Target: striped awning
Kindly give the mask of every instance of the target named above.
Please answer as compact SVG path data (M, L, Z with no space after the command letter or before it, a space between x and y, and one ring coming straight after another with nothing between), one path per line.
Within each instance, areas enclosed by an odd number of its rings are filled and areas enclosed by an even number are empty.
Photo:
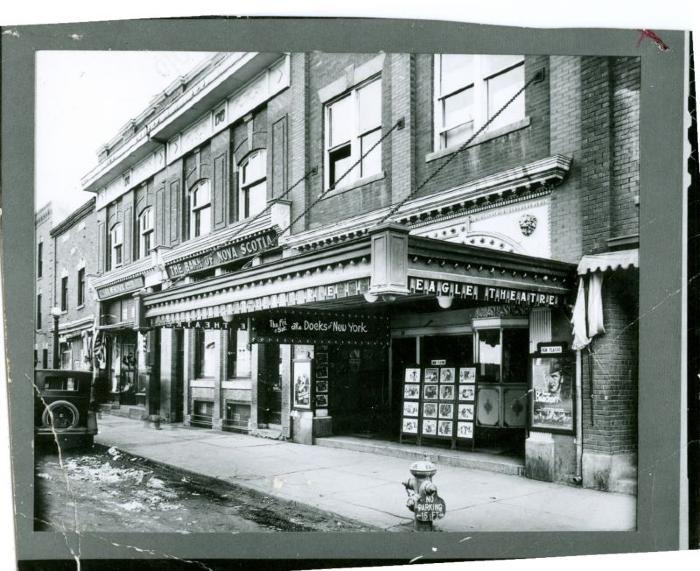
M611 270L635 268L639 268L639 253L638 249L609 252L600 254L583 256L577 267L578 275L584 275L588 273L603 272Z

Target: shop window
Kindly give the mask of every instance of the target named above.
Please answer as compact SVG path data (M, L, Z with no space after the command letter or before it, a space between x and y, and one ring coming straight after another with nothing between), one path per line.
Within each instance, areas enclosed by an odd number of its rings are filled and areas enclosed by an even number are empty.
M72 359L72 353L70 347L63 344L61 346L61 369L67 370L71 369Z
M36 329L41 329L42 325L42 295L37 293L36 304Z
M382 83L380 78L376 78L353 89L338 99L326 105L325 114L325 158L326 188L332 188L352 165L360 161L342 180L343 184L352 182L358 179L380 173L381 167L382 145L379 144L363 157L381 138L382 114Z
M41 278L43 273L43 242L39 242L37 246L37 278Z
M507 55L439 54L435 54L434 101L435 149L442 149L456 146L465 142L470 136L490 119L525 84L524 71L524 56ZM524 119L525 115L524 94L520 94L490 125L488 131L492 131Z
M249 332L242 324L227 331L228 338L227 349L227 377L234 378L249 377L251 373L251 354L249 340Z
M138 230L139 234L138 239L138 247L139 249L137 257L141 258L147 256L150 252L153 246L153 235L154 231L153 214L153 209L150 207L142 211L139 217L138 226Z
M48 349L44 348L43 350L42 348L42 368L46 369L47 367L48 369Z
M123 261L123 228L121 222L113 226L110 232L111 256L111 267L112 269L120 267Z
M266 180L267 158L267 154L265 150L259 150L252 153L242 162L240 170L241 176L240 180L239 203L239 221L257 214L264 210L267 204L267 185Z
M68 276L64 276L61 280L61 311L67 311L68 307Z
M191 425L195 426L211 428L213 423L213 401L195 400L193 402L193 408L191 418Z
M195 329L194 340L195 356L195 378L212 378L217 376L217 362L216 355L218 343L217 343L220 332L216 330Z
M195 184L191 189L189 193L190 213L190 239L209 234L211 231L211 219L212 215L211 208L211 202L210 183L208 179L202 179Z
M77 279L77 305L80 306L84 305L85 301L85 269L81 268L78 272Z

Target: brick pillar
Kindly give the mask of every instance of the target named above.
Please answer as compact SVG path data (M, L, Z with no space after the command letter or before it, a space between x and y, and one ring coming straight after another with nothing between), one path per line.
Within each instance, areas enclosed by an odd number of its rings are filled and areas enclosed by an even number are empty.
M218 357L219 361L217 369L216 367L217 374L214 380L213 401L213 411L212 428L215 430L222 430L222 419L223 415L222 400L222 380L226 378L227 333L225 329L219 332L218 346L219 345Z
M255 431L258 427L258 401L259 373L260 369L259 364L259 345L255 343L251 345L251 404L249 424L251 430Z
M389 147L391 159L391 202L395 203L406 197L415 186L415 170L413 166L414 143L415 139L413 84L413 57L410 53L388 55L390 59L391 81L391 120L385 124L392 127L401 117L405 119L405 126L403 130L395 131L392 136L385 140L385 144Z
M282 425L282 432L285 438L291 438L290 414L291 410L291 345L285 344L279 345L279 354L282 365L281 369L282 383L281 421Z

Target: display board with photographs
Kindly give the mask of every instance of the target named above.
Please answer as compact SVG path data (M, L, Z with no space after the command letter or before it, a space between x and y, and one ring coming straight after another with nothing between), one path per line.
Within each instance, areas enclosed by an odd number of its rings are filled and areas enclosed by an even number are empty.
M314 364L315 392L315 404L316 408L327 408L329 404L329 370L328 345L316 345Z
M420 441L421 437L447 439L452 440L452 446L456 447L457 441L474 441L474 418L476 378L476 368L471 366L458 367L443 365L445 361L423 368L415 366L406 368L404 374L402 427L400 434L414 436Z

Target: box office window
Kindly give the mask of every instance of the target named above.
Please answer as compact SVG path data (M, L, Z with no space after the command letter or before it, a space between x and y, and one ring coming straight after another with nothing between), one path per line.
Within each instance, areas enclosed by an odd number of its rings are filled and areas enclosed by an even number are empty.
M332 188L352 165L360 161L342 180L343 184L352 182L357 179L377 174L381 171L382 146L379 142L381 137L382 116L382 85L381 78L376 78L358 86L326 106L325 113L325 136L326 188Z
M524 56L518 55L437 54L435 58L434 103L435 149L442 149L462 144L477 130L496 114L501 107L512 98L524 84ZM495 130L525 118L524 94L520 95L506 107L491 123L488 130Z
M528 328L507 328L481 329L477 331L477 358L480 381L492 383L527 383L529 340L529 332Z
M243 325L227 330L228 339L227 348L227 377L232 378L249 377L251 373L251 354L249 340L249 332Z

